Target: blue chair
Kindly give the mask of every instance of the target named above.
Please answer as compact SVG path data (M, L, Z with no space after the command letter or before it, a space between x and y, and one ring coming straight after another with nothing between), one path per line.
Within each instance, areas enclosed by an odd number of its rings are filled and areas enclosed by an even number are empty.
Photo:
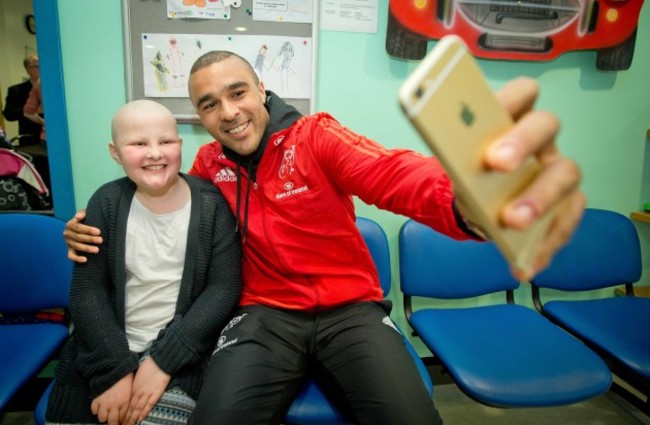
M285 423L289 425L333 425L352 424L350 420L345 418L339 411L327 398L313 381L310 381L300 393L291 406L285 418ZM391 278L390 255L388 241L385 233L379 224L369 219L358 217L356 223L369 249L377 268L381 285L385 295L389 293L391 285ZM410 343L405 336L404 342L417 365L427 390L432 394L433 388L432 381L424 364Z
M641 251L636 228L629 218L616 212L598 209L587 209L579 226L571 241L557 254L548 268L533 279L533 300L539 311L583 341L603 357L608 363L612 372L644 395L644 401L615 383L613 389L646 413L650 413L650 339L647 328L650 324L650 299L634 296L633 284L640 279L642 271ZM595 293L590 291L613 287L620 285L625 287L627 296L604 296L601 291ZM562 292L543 291L546 301L542 300L541 288L546 288ZM569 300L566 296L567 292L573 295Z
M0 234L2 238L0 245L0 258L4 258L0 281L0 311L6 316L0 327L0 411L11 398L25 383L39 372L68 336L68 326L64 323L54 323L32 320L32 314L45 309L56 308L67 308L72 269L72 264L67 258L67 249L62 237L65 222L49 216L25 213L2 213L0 217Z
M399 254L400 274L406 317L416 333L448 372L464 393L480 403L497 407L537 407L570 404L602 394L611 386L611 375L605 362L578 340L550 322L533 309L514 304L514 291L520 284L511 275L507 264L492 242L456 241L412 220L407 220L399 231ZM415 297L427 298L427 305L413 309ZM493 301L505 293L504 302Z

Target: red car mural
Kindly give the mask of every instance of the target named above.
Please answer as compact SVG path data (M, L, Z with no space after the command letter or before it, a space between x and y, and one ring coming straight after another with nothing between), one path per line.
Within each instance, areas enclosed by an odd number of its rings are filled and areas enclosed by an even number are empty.
M422 59L427 52L427 40L440 38L452 33L462 37L474 55L481 58L535 61L551 60L568 51L583 50L597 50L596 67L602 70L624 70L630 67L634 51L638 21L643 0L404 0L390 0L386 45L386 50L391 56L404 59Z

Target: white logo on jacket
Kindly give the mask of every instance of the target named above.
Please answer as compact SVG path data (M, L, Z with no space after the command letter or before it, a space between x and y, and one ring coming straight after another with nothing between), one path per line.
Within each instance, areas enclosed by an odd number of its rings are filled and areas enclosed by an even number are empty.
M293 189L293 183L285 183L284 188L286 189L285 192L278 193L276 194L276 198L277 200L293 196L298 194L309 190L309 187L306 185ZM287 189L288 186L292 189Z
M215 176L214 181L215 183L224 182L235 182L237 181L237 177L236 175L230 167L226 167L226 168L220 170Z
M240 323L243 318L248 314L246 313L243 314L232 318L228 324L222 329L221 334L225 333L226 332L231 329L239 323Z
M238 339L236 338L230 341L226 341L226 337L225 336L221 336L218 340L217 345L215 349L212 354L213 355L215 354L224 348L225 348L236 343Z
M278 146L283 142L284 138L284 136L279 136L274 142L274 146Z
M295 156L296 154L295 149L295 145L288 149L284 150L282 162L279 169L278 176L283 179L293 174L295 170L294 166Z

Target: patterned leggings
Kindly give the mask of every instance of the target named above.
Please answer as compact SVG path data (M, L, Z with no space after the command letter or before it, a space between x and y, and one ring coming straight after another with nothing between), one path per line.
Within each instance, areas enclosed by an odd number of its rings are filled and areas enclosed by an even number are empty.
M195 401L180 388L175 387L166 391L158 402L153 408L149 414L143 421L138 424L142 425L185 425L195 406ZM67 424L46 422L46 425L96 425L94 424Z

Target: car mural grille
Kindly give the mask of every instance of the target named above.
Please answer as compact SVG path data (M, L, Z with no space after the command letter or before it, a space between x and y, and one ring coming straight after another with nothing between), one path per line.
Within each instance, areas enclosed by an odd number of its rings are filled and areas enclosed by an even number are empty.
M510 0L461 0L459 3L461 12L470 22L484 30L498 31L503 34L512 33L548 33L556 31L572 23L580 14L583 0L528 0L524 1Z

